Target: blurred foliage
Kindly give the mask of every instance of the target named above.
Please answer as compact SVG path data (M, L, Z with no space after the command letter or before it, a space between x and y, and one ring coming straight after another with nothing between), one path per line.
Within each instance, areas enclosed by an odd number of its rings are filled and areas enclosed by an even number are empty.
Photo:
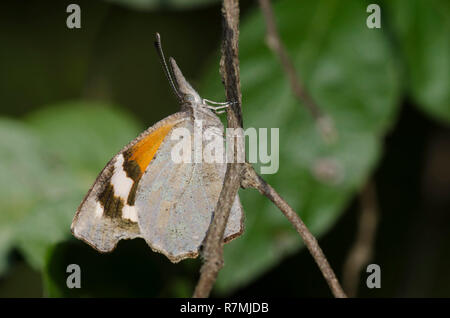
M450 6L448 1L440 0L423 1L419 0L402 0L398 1L386 1L387 12L392 20L388 20L392 25L395 38L398 43L400 50L398 51L405 71L404 78L407 84L408 93L416 100L418 106L436 119L450 123L450 42L449 38L450 30Z
M33 135L29 128L19 122L2 118L0 121L0 146L2 150L0 153L1 162L0 169L0 202L1 206L0 223L0 269L2 272L6 269L7 261L7 255L17 236L19 227L26 217L31 209L39 202L40 198L47 195L45 181L45 177L50 168L45 162L43 153L41 151L42 147L39 147L40 140Z
M197 278L200 260L188 260L174 265L161 255L152 253L142 240L121 242L115 252L103 256L70 236L70 224L79 203L106 162L148 124L152 124L176 109L167 84L159 67L156 55L147 56L150 47L148 19L155 30L173 22L172 35L162 39L169 46L174 42L190 59L180 56L179 63L187 77L212 50L217 50L219 39L201 45L189 45L198 34L189 21L188 11L179 11L179 17L166 18L157 13L149 17L137 10L182 9L217 3L210 11L203 11L204 19L199 19L197 28L206 30L202 37L217 37L213 30L220 30L219 6L216 0L180 1L109 0L93 4L83 1L83 32L75 33L42 21L36 33L47 34L47 41L25 38L31 25L17 26L16 38L0 27L0 34L7 48L1 51L0 93L8 101L16 101L16 106L7 109L13 115L21 114L21 118L0 117L0 276L8 269L10 250L16 248L33 268L42 272L47 296L189 296ZM383 138L396 121L401 97L406 96L439 121L450 122L450 100L449 4L444 1L387 1L382 6L382 29L367 29L366 24L368 2L327 0L315 1L281 0L273 3L280 34L308 91L334 123L337 134L334 142L324 142L309 112L294 97L279 62L265 44L265 25L258 7L243 1L247 8L241 22L240 50L244 121L244 127L280 128L280 166L277 174L263 176L295 209L314 233L320 237L328 231L346 208L350 200L373 172L382 153ZM225 246L225 266L218 278L216 293L225 295L252 282L301 247L301 240L283 216L268 200L250 189L240 193L246 215L244 235ZM218 55L206 62L200 81L200 94L208 99L223 100L224 96L218 72ZM83 270L83 289L70 291L65 285L67 264L80 264ZM60 17L52 11L48 21L65 21L64 1L60 3ZM118 2L137 11L118 10L107 2ZM211 11L217 15L216 25L209 28ZM131 114L144 118L141 124ZM13 25L9 17L0 20ZM152 73L152 79L147 79L143 73ZM36 107L25 106L31 99ZM148 60L154 60L153 65L144 64ZM127 105L128 111L115 103Z
M212 3L219 2L219 0L104 0L108 2L120 4L134 9L141 10L169 9L179 9L194 8L200 6L208 5Z
M82 200L83 196L98 173L98 169L108 161L110 156L119 150L131 139L137 135L138 125L130 116L108 105L90 102L71 102L52 106L33 113L25 118L25 124L5 119L0 122L2 149L1 163L0 210L10 213L2 213L0 225L6 229L2 233L1 248L2 254L0 259L5 260L9 247L17 245L31 265L38 269L42 269L48 248L59 242L68 239L73 212Z

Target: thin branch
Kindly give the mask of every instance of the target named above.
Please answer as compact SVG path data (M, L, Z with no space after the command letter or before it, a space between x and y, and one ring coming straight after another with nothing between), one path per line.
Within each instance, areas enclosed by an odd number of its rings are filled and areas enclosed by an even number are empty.
M292 91L299 101L304 104L315 120L318 128L323 138L328 142L332 142L338 137L332 119L324 113L305 89L299 77L296 72L294 64L290 58L285 47L280 38L277 28L273 11L270 0L258 0L265 19L267 31L266 40L269 47L278 57L283 68L288 78ZM320 269L332 292L335 297L342 298L346 296L317 241L297 214L276 191L259 176L250 165L246 165L246 181L242 180L244 185L255 188L262 194L269 198L282 212L292 224L300 235Z
M218 273L223 265L223 236L233 202L240 185L245 188L252 187L258 189L260 193L269 198L282 212L293 225L304 241L308 249L318 265L334 296L341 298L346 297L335 275L316 240L309 231L296 212L281 198L277 192L260 177L256 173L250 164L228 163L223 187L219 198L214 217L204 241L203 252L204 263L200 271L200 278L192 297L208 297L216 280ZM223 19L223 31L222 54L220 66L222 78L226 91L227 100L235 102L227 113L228 126L234 128L242 128L241 95L240 84L238 52L239 24L239 11L238 0L224 0L222 9ZM240 142L235 142L234 154L238 154L243 149L236 149L242 146ZM320 117L321 113L314 111Z
M324 113L305 89L295 69L294 64L289 56L285 47L280 38L277 28L273 11L270 0L258 0L265 19L267 32L266 38L267 44L272 51L277 55L290 83L291 89L294 94L300 102L304 104L315 120L317 126L323 137L326 141L331 142L336 139L337 135L332 119Z
M373 255L373 248L375 241L375 237L378 220L378 211L375 184L370 180L363 190L360 196L361 212L359 220L357 236L354 244L349 252L343 268L343 284L350 297L356 297L358 289L360 273L364 266L369 262Z
M330 288L333 294L337 298L345 298L347 297L340 284L335 274L325 256L316 239L312 234L298 215L280 195L264 180L259 176L250 164L246 164L244 170L241 185L245 188L255 188L263 195L270 199L280 210L286 217L300 235L309 251L317 264Z
M223 236L230 212L233 203L240 186L241 176L243 165L239 163L228 163L223 187L218 202L213 219L205 239L203 247L203 254L204 262L200 271L200 277L194 292L193 297L201 298L208 297L216 280L218 273L223 266ZM239 27L239 5L238 0L224 0L222 8L223 26L222 59L221 57L220 67L223 83L225 87L227 100L234 102L227 113L228 127L237 128L242 128L241 97L239 69L238 49ZM239 153L237 148L241 146L239 142L234 142L235 148L235 154Z

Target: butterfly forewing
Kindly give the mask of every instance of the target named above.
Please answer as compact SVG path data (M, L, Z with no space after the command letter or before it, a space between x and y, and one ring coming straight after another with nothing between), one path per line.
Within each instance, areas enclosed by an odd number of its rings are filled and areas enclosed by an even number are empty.
M134 204L134 198L138 184L148 165L169 133L172 128L190 117L187 112L180 112L165 118L148 129L122 149L105 167L99 175L78 209L71 227L73 234L78 238L86 242L101 252L108 252L114 249L119 240L141 237L140 231L137 221L138 212Z

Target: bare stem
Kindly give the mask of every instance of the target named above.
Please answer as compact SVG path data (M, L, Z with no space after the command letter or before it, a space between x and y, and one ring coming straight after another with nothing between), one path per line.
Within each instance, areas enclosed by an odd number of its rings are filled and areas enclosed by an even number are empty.
M294 65L283 43L280 38L277 28L273 11L270 0L258 0L265 19L267 32L266 38L267 44L272 51L277 55L284 70L288 78L292 91L297 98L309 111L315 120L316 124L324 139L330 142L336 140L337 134L332 119L324 113L305 89L297 73Z
M204 262L200 271L200 277L194 292L193 297L201 298L208 297L216 280L218 273L223 266L223 236L230 212L231 208L240 186L241 176L243 165L239 163L228 163L224 183L218 202L213 219L204 242L203 249L203 254ZM238 0L224 0L222 8L223 26L222 59L221 57L220 67L223 83L225 87L227 100L235 102L227 113L228 127L237 128L242 128L241 97L239 69L238 49L239 27L239 5ZM237 148L241 143L235 141L234 144ZM239 153L235 147L235 154Z
M224 183L218 202L213 220L210 226L203 245L203 254L204 262L200 271L200 277L192 297L208 297L216 280L217 276L223 265L223 236L228 219L231 207L240 185L245 188L252 187L257 189L262 194L270 199L282 212L293 225L303 239L305 244L318 265L334 296L342 298L346 296L327 260L317 242L317 241L297 214L281 197L277 192L260 177L256 173L250 164L228 163ZM235 102L227 113L228 126L234 128L242 128L241 95L240 84L238 50L239 24L239 9L238 0L224 0L222 8L223 24L222 56L220 66L222 78L226 91L227 100ZM308 100L308 106L315 117L323 118L319 109L302 89L297 79L296 89L303 100ZM234 142L235 147L239 147L240 143ZM235 154L241 151L235 148Z
M371 180L363 190L360 196L361 212L358 224L357 236L353 245L349 252L343 268L343 283L350 297L356 297L358 289L358 285L361 269L369 262L372 257L376 231L378 220L378 211L375 186Z
M270 199L280 210L294 227L302 238L306 246L317 264L330 288L331 291L336 298L345 298L347 297L340 284L335 274L325 256L316 239L312 234L298 215L280 195L264 180L259 176L250 164L246 164L243 174L242 185L245 188L255 188L263 195Z

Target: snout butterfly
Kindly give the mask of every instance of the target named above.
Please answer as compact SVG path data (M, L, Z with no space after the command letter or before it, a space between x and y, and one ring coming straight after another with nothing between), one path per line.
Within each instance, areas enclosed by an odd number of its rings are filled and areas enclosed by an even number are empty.
M152 249L165 255L174 263L187 258L194 258L198 256L201 245L210 224L222 186L226 169L226 163L175 163L171 157L171 150L175 142L169 137L175 128L184 127L193 135L195 120L202 120L205 127L216 127L222 141L224 128L217 114L222 112L231 103L217 103L201 98L187 81L173 58L169 58L170 69L163 54L159 33L156 35L155 45L164 69L165 74L180 104L180 111L163 119L147 129L127 145L109 161L100 173L79 207L71 225L71 229L74 236L84 241L100 252L110 252L115 248L119 240L126 239L143 238ZM243 211L238 195L236 195L224 235L224 242L228 242L243 233Z

